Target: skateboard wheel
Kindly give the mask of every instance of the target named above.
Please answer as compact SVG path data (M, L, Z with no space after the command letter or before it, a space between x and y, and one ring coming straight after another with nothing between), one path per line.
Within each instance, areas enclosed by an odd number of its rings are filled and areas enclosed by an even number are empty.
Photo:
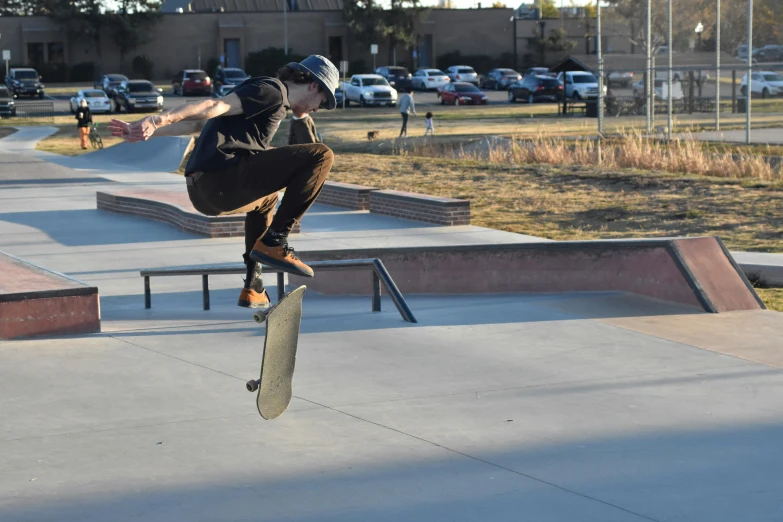
M263 323L265 320L267 315L266 311L258 311L254 313L253 317L255 322L258 323Z
M257 391L258 387L258 382L255 380L251 380L246 382L246 387L249 392L253 392Z

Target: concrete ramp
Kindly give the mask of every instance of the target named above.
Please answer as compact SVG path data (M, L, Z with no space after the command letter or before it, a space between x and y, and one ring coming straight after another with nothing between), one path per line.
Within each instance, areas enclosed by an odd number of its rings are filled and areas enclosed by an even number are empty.
M67 166L80 169L125 170L139 170L157 172L175 172L180 166L185 156L190 150L195 140L190 136L175 136L171 137L160 137L137 143L122 143L68 160Z
M599 291L626 292L698 308L710 313L764 309L764 305L719 238L715 237L688 238L552 242L515 244L437 246L402 248L378 248L320 251L301 251L301 258L306 261L378 257L394 276L400 290L407 294L440 294L594 292ZM337 273L321 278L305 279L290 275L290 284L306 284L311 290L328 294L367 294L366 284L352 275Z

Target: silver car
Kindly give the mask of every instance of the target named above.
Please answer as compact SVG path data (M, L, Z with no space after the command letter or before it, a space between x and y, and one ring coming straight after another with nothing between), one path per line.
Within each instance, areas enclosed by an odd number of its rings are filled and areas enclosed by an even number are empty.
M436 90L450 82L450 78L442 71L438 69L418 69L413 75L411 80L412 88L423 90Z
M479 80L478 75L472 67L461 65L448 67L445 72L452 82L462 82L471 83L478 86Z

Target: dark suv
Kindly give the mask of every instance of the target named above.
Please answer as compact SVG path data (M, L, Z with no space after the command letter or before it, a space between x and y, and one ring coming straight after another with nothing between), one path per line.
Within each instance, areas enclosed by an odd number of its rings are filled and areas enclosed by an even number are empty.
M11 93L16 97L23 95L30 96L36 96L43 99L45 95L44 90L44 85L40 83L41 78L35 69L27 68L11 68L6 78L5 83Z
M240 84L250 77L241 68L218 68L215 75L214 82L214 88L216 92L224 85L235 86Z
M113 98L116 94L116 90L123 81L129 81L126 76L118 74L107 74L102 76L100 80L94 84L94 88L105 92L109 98Z
M386 66L384 67L380 67L375 70L375 74L382 76L389 82L390 86L394 87L398 91L403 91L403 92L411 87L411 75L405 67L393 66Z
M121 83L117 90L114 100L117 112L126 112L130 113L136 111L158 111L162 110L164 101L161 93L161 89L156 89L152 83L146 80L132 80Z
M16 116L16 109L15 102L11 93L6 87L0 85L0 114L3 118L7 118Z

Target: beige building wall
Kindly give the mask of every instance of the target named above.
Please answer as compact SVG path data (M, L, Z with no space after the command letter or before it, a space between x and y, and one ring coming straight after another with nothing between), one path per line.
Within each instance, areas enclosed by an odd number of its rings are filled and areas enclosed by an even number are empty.
M100 52L104 72L130 71L132 57L146 53L154 62L153 75L157 80L167 80L182 68L205 68L211 58L217 59L224 53L227 39L239 47L238 58L242 67L248 53L273 46L284 47L283 12L165 14L156 28L154 38L122 59L110 34L104 34ZM514 53L512 9L433 9L425 12L417 26L418 44L412 49L398 48L396 54L397 62L412 68L419 66L435 66L437 56L457 51L465 55L484 55L497 58L504 53ZM367 70L372 67L373 59L368 45L358 43L351 37L339 11L303 11L288 14L288 44L292 52L299 54L322 54L334 60L363 61ZM12 52L11 65L26 65L30 62L29 50L40 51L42 43L44 62L50 61L49 49L56 49L58 42L64 44L64 61L71 66L78 63L99 61L97 50L88 42L77 41L69 43L53 22L44 17L0 17L1 47ZM576 45L572 52L579 55L585 52L585 26L583 18L561 20L547 20L546 31L563 26ZM540 30L536 20L517 20L517 50L521 67L532 52L528 44L530 38ZM606 21L604 45L616 52L630 52L629 33L622 25ZM379 42L379 51L375 62L376 66L387 65L394 59L387 42ZM547 62L551 64L561 57L547 56ZM483 71L482 64L469 64Z

